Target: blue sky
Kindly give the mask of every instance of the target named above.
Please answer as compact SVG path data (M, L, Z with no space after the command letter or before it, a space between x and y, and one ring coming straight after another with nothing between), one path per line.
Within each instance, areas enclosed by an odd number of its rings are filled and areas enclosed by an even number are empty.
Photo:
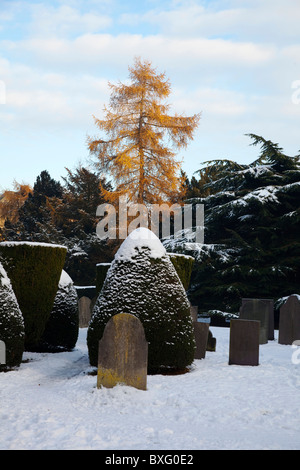
M249 163L257 157L259 149L249 145L251 141L245 134L256 133L279 144L292 157L300 150L300 0L146 0L142 1L104 0L90 0L10 1L0 0L0 189L11 189L14 180L33 185L39 173L46 168L55 180L66 175L65 166L73 170L80 162L84 165L89 155L86 144L87 135L98 135L92 115L101 118L104 105L108 104L109 96L108 82L126 81L128 77L128 66L132 65L135 56L150 60L159 72L165 72L171 83L172 91L168 101L172 106L172 111L190 115L201 112L201 121L193 142L177 158L183 158L183 168L190 177L199 169L203 161L219 158L227 158L243 163Z

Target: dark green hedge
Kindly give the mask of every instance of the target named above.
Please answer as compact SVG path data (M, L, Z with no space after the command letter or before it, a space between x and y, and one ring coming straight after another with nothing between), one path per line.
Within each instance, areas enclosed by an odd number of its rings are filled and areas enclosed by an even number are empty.
M54 302L51 314L46 324L45 329L40 342L39 351L52 352L67 351L72 350L75 346L78 338L79 328L78 298L76 290L70 277L63 271Z
M111 265L111 263L100 263L96 265L96 289L97 295L99 294L103 286L106 276L107 272Z
M45 328L45 324L49 317L52 309L67 251L65 247L61 246L41 243L19 242L4 242L0 244L0 253L4 267L9 277L24 319L25 327L25 350L31 350L35 352Z
M190 282L192 271L194 264L195 261L193 257L187 255L176 253L168 253L169 256L181 281L186 291L187 290L188 290Z
M16 298L9 279L3 267L0 262L0 340L4 342L5 346L5 364L0 364L0 371L6 370L13 367L17 367L21 364L24 348L25 332L24 321Z

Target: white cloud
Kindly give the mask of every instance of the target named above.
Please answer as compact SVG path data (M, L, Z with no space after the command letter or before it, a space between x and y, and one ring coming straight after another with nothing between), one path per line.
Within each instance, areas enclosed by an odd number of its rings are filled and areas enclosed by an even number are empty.
M153 58L165 61L166 65L171 62L177 65L178 69L185 64L205 63L215 67L235 65L241 67L250 67L267 63L274 58L276 51L274 47L250 43L240 43L222 39L190 38L174 38L157 35L144 36L135 34L121 34L116 36L109 34L87 34L77 36L74 40L54 38L36 38L20 41L17 45L18 50L28 53L36 60L45 65L50 64L52 68L64 66L78 68L85 66L95 67L102 62L108 64L120 62L130 64L133 56L138 55L148 58Z
M248 41L254 38L258 42L265 41L269 43L287 42L299 39L300 8L297 0L253 0L249 1L241 0L228 0L230 1L190 2L175 2L172 8L159 7L140 15L135 13L122 16L121 21L129 24L138 21L158 26L161 32L166 35L190 37L220 37L225 36L234 38L240 41Z
M53 6L42 3L32 4L28 6L31 12L31 21L27 24L28 33L34 37L67 37L73 34L77 35L88 31L91 32L96 32L107 28L111 25L112 19L107 15L98 13L94 10L87 12L82 12L71 6L64 4L56 8Z
M3 20L0 63L0 78L6 85L6 104L0 107L1 135L17 136L16 143L22 133L24 145L28 134L32 137L31 142L41 142L54 154L57 141L57 155L61 155L59 148L59 138L63 136L66 148L76 145L75 152L79 153L78 143L85 134L98 133L93 123L93 114L100 118L104 104L108 104L109 96L108 81L125 81L128 77L128 65L132 65L134 56L138 55L151 61L160 72L165 71L171 82L172 93L169 100L174 111L183 112L188 115L203 112L197 137L186 153L186 162L194 172L199 162L209 158L226 157L240 160L248 150L244 133L255 132L277 142L293 154L288 146L298 148L300 107L292 102L292 81L300 80L299 13L298 0L268 0L186 1L150 0L133 8L134 1L121 2L123 16L117 10L118 0L58 0L46 2L5 2L6 10L0 13ZM43 139L49 132L52 138L44 143ZM40 152L36 143L34 152ZM8 144L7 152L13 153ZM252 155L257 153L251 146ZM62 168L66 162L59 162Z

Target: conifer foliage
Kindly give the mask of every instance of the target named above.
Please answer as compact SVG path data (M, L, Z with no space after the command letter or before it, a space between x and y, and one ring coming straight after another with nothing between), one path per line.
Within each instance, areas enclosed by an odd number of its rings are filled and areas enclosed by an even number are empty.
M112 202L121 195L126 194L130 201L139 203L156 202L163 200L171 200L180 189L181 180L178 174L181 163L175 159L175 150L186 147L199 123L200 115L196 114L190 117L176 114L172 116L168 114L170 106L164 102L171 92L170 84L164 73L157 73L149 61L141 61L137 58L133 67L129 67L131 84L120 83L116 85L109 84L112 91L109 107L104 109L105 116L102 120L95 118L95 123L100 131L104 131L108 136L107 141L100 138L89 138L89 150L99 158L101 166L111 174L116 185L116 191L106 194L107 199Z
M192 287L189 293L193 303L198 305L202 312L215 309L227 312L238 312L242 297L271 298L275 299L298 292L300 283L300 172L299 155L292 157L286 155L278 145L257 135L249 134L254 145L261 145L261 151L259 157L249 165L238 164L229 160L208 162L202 172L209 180L203 187L203 191L208 191L208 196L191 198L189 202L205 204L205 244L193 253L196 260L191 283ZM181 241L176 248L191 254L190 248L195 248ZM174 245L169 249L174 251Z

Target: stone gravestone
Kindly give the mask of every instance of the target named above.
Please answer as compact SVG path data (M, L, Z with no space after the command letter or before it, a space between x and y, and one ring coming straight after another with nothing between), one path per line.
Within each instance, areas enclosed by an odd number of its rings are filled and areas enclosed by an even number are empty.
M267 303L260 299L242 299L242 305L240 309L240 314L239 319L253 320L260 321L260 331L259 338L260 344L264 344L268 342L269 334L269 319L270 311L268 303Z
M206 351L215 351L216 345L216 339L212 335L211 331L209 329L209 323L198 321L198 306L194 306L190 305L190 311L193 323L195 339L196 344L195 355L195 359L201 359L205 358Z
M242 305L246 303L247 302L252 302L258 300L259 300L260 304L261 305L265 304L268 306L269 312L269 323L268 336L268 340L274 340L274 300L272 299L249 299L246 298L242 299Z
M6 364L6 346L4 341L0 340L0 365L2 365Z
M198 306L196 306L190 305L190 311L193 322L197 322L198 316Z
M91 318L91 306L92 300L88 297L84 296L79 298L78 302L79 316L79 327L82 328L88 327L89 322Z
M291 295L284 304L280 307L279 326L279 331L278 342L281 344L291 344L295 341L300 340L300 297L296 295Z
M135 315L122 313L113 316L108 322L105 327L103 335L99 342L98 361L97 388L103 386L110 389L119 383L131 386L142 390L146 390L147 378L148 352L148 344L145 338L144 329L141 322Z
M193 322L195 338L196 345L195 354L195 359L201 359L205 358L205 356L207 348L208 339L209 325L208 323L200 322Z
M229 357L229 364L257 366L259 363L259 342L260 322L255 320L232 319L230 322L230 334Z
M272 299L260 299L264 302L267 303L267 304L269 308L269 334L268 339L270 340L274 340L274 300Z

